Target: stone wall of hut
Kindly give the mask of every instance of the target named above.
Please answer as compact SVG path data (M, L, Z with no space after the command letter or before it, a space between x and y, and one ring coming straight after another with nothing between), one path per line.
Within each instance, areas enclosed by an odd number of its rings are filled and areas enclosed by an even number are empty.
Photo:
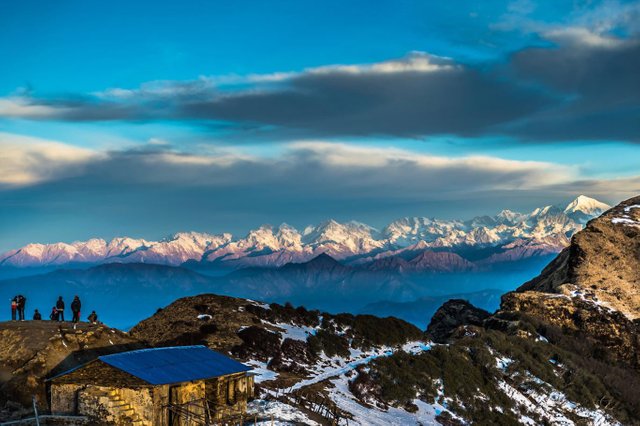
M205 381L207 399L212 410L211 417L218 421L224 418L243 416L247 409L247 400L253 396L253 377L244 373L239 373Z
M192 425L185 416L167 409L168 405L184 407L191 417L209 418L214 421L240 417L246 413L247 400L253 397L254 385L253 377L243 372L214 379L202 380L171 385L152 386L121 371L96 362L54 380L51 384L51 409L53 413L85 415L106 423L119 425L130 424L130 420L114 403L114 398L127 404L146 424L180 426Z
M104 424L127 425L131 423L130 414L123 412L119 404L127 404L140 419L153 424L154 404L152 388L122 388L103 386L97 386L77 384L55 384L51 385L51 411L55 414L80 415L89 417Z

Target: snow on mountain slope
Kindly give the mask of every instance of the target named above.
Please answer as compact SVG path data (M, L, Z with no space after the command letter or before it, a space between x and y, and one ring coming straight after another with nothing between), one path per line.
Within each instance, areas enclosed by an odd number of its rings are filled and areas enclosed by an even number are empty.
M351 255L370 252L383 247L386 245L386 241L379 239L379 234L377 230L364 224L353 221L343 224L341 224L333 220L329 220L315 227L307 227L304 232L303 237L303 242L317 252L325 252L336 258L341 258Z
M576 221L583 224L592 218L600 215L611 208L611 206L594 199L582 195L578 197L565 208L564 213L571 218Z
M44 244L32 244L0 255L0 266L25 267L55 266L70 264L95 264L115 262L129 262L150 263L177 266L189 261L209 263L213 262L232 268L259 267L277 267L289 263L305 262L324 252L339 260L351 260L362 263L404 253L403 258L408 261L409 252L415 256L427 249L447 250L462 247L501 247L509 253L503 253L494 260L519 259L537 254L558 252L568 244L568 238L581 229L586 222L610 207L606 204L581 195L565 207L549 206L538 208L527 214L503 210L495 216L480 216L467 221L434 219L426 217L408 217L394 221L380 231L359 222L339 223L331 219L316 226L309 226L301 232L285 223L276 228L266 224L251 231L243 238L235 238L229 233L215 235L193 232L178 233L158 242L119 236L108 242L101 239L92 239L84 242Z
M568 213L581 212L593 216L597 216L601 214L605 211L610 209L612 207L610 205L601 202L592 198L587 197L583 195L580 195L572 202L565 208L564 213L570 214Z

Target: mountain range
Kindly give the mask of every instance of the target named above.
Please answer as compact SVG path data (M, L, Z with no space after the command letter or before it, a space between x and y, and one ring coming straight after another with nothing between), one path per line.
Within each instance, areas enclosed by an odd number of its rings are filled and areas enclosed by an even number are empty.
M286 224L275 228L267 224L251 231L243 238L235 238L230 233L212 234L193 232L181 232L159 241L122 237L106 241L98 238L70 243L32 244L0 254L0 270L91 266L108 263L143 263L173 266L184 266L201 271L230 270L254 267L270 268L308 261L324 253L346 264L360 265L371 264L373 269L390 267L401 270L462 271L497 263L556 253L568 245L570 237L582 228L588 220L599 215L610 208L606 203L581 195L566 206L544 206L526 214L505 210L494 216L479 216L467 221L455 220L442 220L425 217L407 217L395 221L380 230L355 221L343 223L330 220L300 231ZM424 252L429 252L421 259L417 258ZM433 255L434 251L450 253Z
M397 318L361 314L324 312L290 304L266 303L251 299L208 294L180 298L140 321L126 333L102 325L54 323L48 321L0 322L0 407L0 421L27 416L36 399L46 411L47 391L45 379L104 354L139 348L201 344L234 357L255 369L256 396L249 417L304 424L388 424L461 426L469 424L514 425L640 425L640 375L640 291L640 196L621 203L587 224L539 275L502 296L498 310L485 311L469 303L470 295L460 295L441 304L424 330ZM346 274L373 273L368 265L346 265L323 253L309 261L275 268L245 268L221 277L207 277L180 267L143 264L108 264L82 269L66 269L46 274L57 278L56 289L72 285L95 292L110 287L120 290L143 289L138 295L121 292L103 312L135 308L144 297L163 292L163 288L198 293L211 289L212 283L235 285L259 275L254 292L288 277L310 287L331 283L325 291L334 297ZM411 310L421 316L425 306L443 302L436 297L367 307L376 313ZM43 282L42 276L17 279L24 285L30 281L37 292ZM474 296L482 301L499 294L481 291ZM326 409L309 411L319 400ZM178 289L185 279L192 284Z

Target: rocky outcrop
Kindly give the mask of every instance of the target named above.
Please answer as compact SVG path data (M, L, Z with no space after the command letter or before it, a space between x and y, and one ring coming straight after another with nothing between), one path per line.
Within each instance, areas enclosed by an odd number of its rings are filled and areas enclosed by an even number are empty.
M459 327L470 325L481 326L484 320L490 316L489 312L475 307L465 300L457 299L452 299L443 304L436 312L427 328L427 333L435 343L445 343Z
M0 402L0 406L30 406L32 395L36 395L41 410L45 410L47 406L45 379L105 354L142 348L146 346L121 331L102 325L93 325L79 322L75 327L70 323L62 323L47 321L35 321L17 322L0 322ZM0 421L3 416L0 412Z
M153 346L205 344L213 349L227 351L236 345L240 345L244 342L237 334L238 330L260 322L259 318L245 308L255 302L231 297L207 294L197 296L178 299L149 318L140 322L130 330L130 334L134 337L144 341Z
M542 271L539 276L521 286L517 291L503 296L500 310L494 317L493 326L510 313L519 313L559 329L566 335L578 339L589 354L609 362L621 362L636 368L640 367L640 274L640 196L623 202L587 224L586 228L574 235L570 245Z
M534 291L527 291L521 293L515 292L503 295L501 309L494 317L499 318L506 313L521 313L545 326L550 325L562 332L566 336L570 336L577 340L589 355L610 363L616 363L621 362L635 368L640 368L640 320L633 321L620 312L602 307L581 296L570 297L565 295L552 294Z
M623 313L632 319L640 317L640 197L635 197L619 204L596 219L590 221L584 229L573 236L571 243L556 259L547 266L539 276L521 286L517 291L522 292L530 290L570 295L574 295L578 292L589 295L590 300Z

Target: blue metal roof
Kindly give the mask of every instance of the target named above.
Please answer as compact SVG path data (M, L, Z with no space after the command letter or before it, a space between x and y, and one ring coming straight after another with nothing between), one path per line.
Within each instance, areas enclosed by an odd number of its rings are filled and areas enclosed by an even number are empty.
M97 359L141 379L153 385L161 385L213 378L230 374L249 371L251 367L246 366L222 354L211 350L204 346L193 346L169 347L137 350L102 356Z

